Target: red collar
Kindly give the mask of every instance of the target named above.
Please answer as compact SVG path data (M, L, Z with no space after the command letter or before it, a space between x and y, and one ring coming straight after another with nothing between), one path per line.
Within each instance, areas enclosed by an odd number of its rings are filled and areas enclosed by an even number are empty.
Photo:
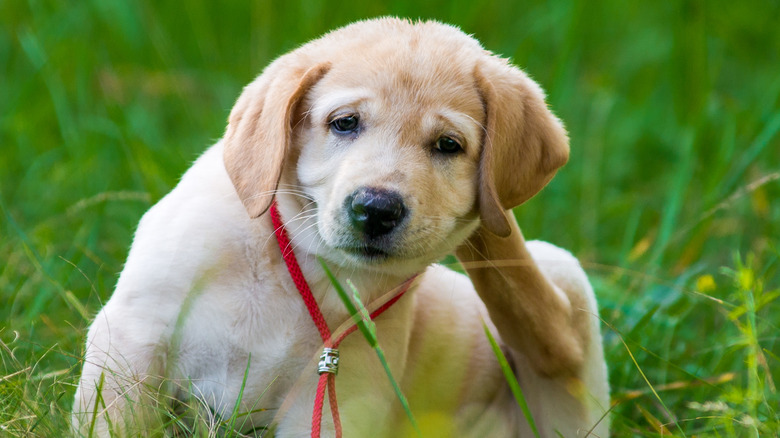
M324 394L327 386L332 416L337 438L341 437L341 427L338 410L335 389L335 378L337 374L339 357L337 348L343 339L356 330L357 326L353 325L336 338L333 338L327 324L302 272L292 249L292 245L279 213L275 200L270 207L270 213L275 233L280 250L289 272L323 341L324 348L318 366L318 371L320 376L315 397L312 425L312 438L320 438L322 412L324 403ZM369 315L372 320L388 309L403 296L410 287L415 276L401 285L397 294Z

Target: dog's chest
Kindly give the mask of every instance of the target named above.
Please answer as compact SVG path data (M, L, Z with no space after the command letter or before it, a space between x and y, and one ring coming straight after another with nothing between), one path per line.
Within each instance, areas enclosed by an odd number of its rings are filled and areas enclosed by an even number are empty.
M181 392L193 394L208 405L211 411L223 418L231 417L237 399L241 398L240 412L256 412L252 421L269 422L322 342L298 295L279 293L281 287L274 278L246 278L233 278L231 282L210 288L194 301L183 323L180 340L175 348L178 352L176 370L180 377L190 382L191 388Z

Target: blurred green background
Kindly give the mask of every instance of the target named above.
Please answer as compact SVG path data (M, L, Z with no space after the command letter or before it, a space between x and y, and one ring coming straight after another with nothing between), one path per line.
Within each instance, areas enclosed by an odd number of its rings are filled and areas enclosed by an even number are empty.
M551 107L565 121L571 136L572 160L543 192L516 212L526 237L548 240L572 250L588 269L599 298L615 405L613 414L614 436L779 436L780 404L775 382L780 378L780 279L778 273L780 222L780 4L777 0L632 2L616 1L402 1L341 4L302 0L281 2L35 1L0 0L0 391L0 436L58 436L65 427L88 320L110 296L141 214L166 193L195 158L224 133L228 112L240 92L273 58L329 30L358 19L387 14L451 22L479 39L487 49L511 58L547 90Z

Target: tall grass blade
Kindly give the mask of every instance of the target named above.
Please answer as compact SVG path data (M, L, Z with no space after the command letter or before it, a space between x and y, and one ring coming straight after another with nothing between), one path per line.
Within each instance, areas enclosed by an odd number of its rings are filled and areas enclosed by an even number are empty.
M243 377L242 384L240 388L239 393L234 406L233 411L227 425L228 432L234 432L234 428L237 420L239 416L239 411L247 381L251 362L251 351L247 359L247 363Z
M523 394L522 390L505 356L498 345L486 324L483 322L483 328L496 358L508 384L515 398L534 434L535 438L540 438L539 432Z
M772 117L749 147L741 157L730 177L722 187L723 193L729 193L735 189L739 181L744 175L749 168L772 141L775 136L780 130L780 113L776 113Z
M652 265L658 266L663 257L665 251L674 231L678 226L679 217L690 182L693 168L695 161L695 151L694 144L696 135L694 131L688 130L680 141L681 151L682 156L674 176L673 183L669 186L668 195L662 215L657 239L651 257L650 261Z
M376 347L376 338L372 333L369 327L361 317L355 305L349 298L346 292L339 282L332 273L323 259L318 257L319 262L323 268L329 280L334 287L350 315L363 335L372 347Z
M101 373L96 389L96 397L94 403L89 430L88 436L93 436L99 408L102 403L102 391L105 380L105 373Z
M683 437L687 436L682 429L679 423L675 419L675 417L666 405L642 369L634 355L621 333L618 332L615 328L605 321L602 320L617 336L628 354L637 370L654 396L666 413L673 421L677 429Z

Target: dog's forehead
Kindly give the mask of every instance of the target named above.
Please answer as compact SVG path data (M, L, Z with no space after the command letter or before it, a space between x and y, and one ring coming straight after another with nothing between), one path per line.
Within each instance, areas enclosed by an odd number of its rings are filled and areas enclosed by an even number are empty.
M331 70L323 81L332 85L363 86L367 85L379 90L400 92L407 91L417 94L419 98L425 98L425 90L435 90L438 94L443 89L470 89L475 87L474 73L478 58L472 54L461 52L450 47L431 46L403 40L395 44L389 44L385 40L373 45L362 45L351 53L336 55L330 59Z
M328 95L328 100L337 102L370 98L383 101L389 106L402 106L433 107L446 106L470 112L481 109L481 100L472 71L441 68L428 64L423 68L409 61L396 63L375 63L370 67L353 63L335 63L328 73L315 88L314 95Z
M414 23L403 20L385 18L355 23L335 31L300 48L311 58L330 64L330 71L321 82L329 89L344 87L355 88L368 86L388 96L411 97L418 103L427 99L438 101L463 97L473 100L476 95L474 72L481 60L490 55L476 40L454 27L436 22L422 22ZM465 102L452 102L460 105Z

